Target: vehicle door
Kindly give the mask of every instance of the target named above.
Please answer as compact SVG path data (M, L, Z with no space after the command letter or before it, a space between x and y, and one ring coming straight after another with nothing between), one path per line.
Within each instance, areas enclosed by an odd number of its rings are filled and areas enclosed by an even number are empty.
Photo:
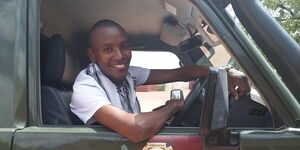
M22 113L18 111L21 115L28 115L28 119L21 129L15 131L14 129L1 129L1 134L0 138L4 148L15 150L41 150L45 149L58 150L65 150L69 149L76 150L87 149L91 150L102 149L113 150L117 149L124 150L161 149L175 149L179 150L192 149L202 149L202 138L199 136L197 127L186 127L181 128L175 127L166 127L156 135L150 139L140 143L133 143L126 138L115 132L103 126L65 125L56 126L48 125L42 125L40 99L40 93L39 40L39 6L40 1L25 1L17 0L13 1L3 1L3 4L8 4L7 9L11 10L12 16L17 16L13 21L17 20L16 24L23 27L22 33L24 33L23 38L17 37L12 37L10 43L16 38L16 42L20 42L16 44L11 44L9 49L16 45L19 51L23 50L19 57L16 57L15 61L10 64L12 66L18 63L19 67L13 68L5 67L19 71L12 75L6 75L10 77L9 81L3 80L6 82L11 82L12 78L15 79L13 83L7 85L14 85L21 82L24 87L28 87L27 94L18 101L27 102L24 97L28 98L28 104L20 103L19 107L24 107ZM20 109L7 101L14 99L16 94L12 92L9 98L2 106L13 105L11 108ZM17 8L10 9L9 4L16 3ZM18 30L10 31L18 35L20 31ZM6 23L5 26L10 27L15 24ZM8 58L6 60L10 60L7 54L1 58ZM1 117L1 122L6 121L5 117ZM15 114L12 112L10 118L14 118ZM1 114L5 114L3 109L0 110ZM26 45L23 47L19 46L20 43ZM24 75L20 77L16 78L19 74ZM8 54L14 52L7 50ZM15 90L19 93L20 88ZM13 14L19 11L18 15ZM17 41L21 39L28 39L26 40ZM1 84L1 88L6 87ZM15 122L12 119L11 124ZM12 86L16 88L20 86ZM17 22L22 20L23 22Z
M13 135L15 131L24 127L26 123L27 119L26 112L27 114L27 102L26 104L27 97L26 93L27 89L26 84L26 39L26 1L14 0L10 1L4 0L0 0L0 28L1 32L0 37L0 50L1 48L0 57L0 96L1 94L0 103L0 150L7 150L11 149Z

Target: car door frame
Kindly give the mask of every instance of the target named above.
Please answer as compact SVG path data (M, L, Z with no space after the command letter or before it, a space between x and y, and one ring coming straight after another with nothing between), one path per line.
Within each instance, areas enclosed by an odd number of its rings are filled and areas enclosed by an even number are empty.
M0 77L1 84L0 87L1 91L0 92L1 97L0 104L0 150L10 150L12 145L14 134L17 130L24 128L27 122L27 83L26 63L27 65L26 54L27 49L26 46L26 27L27 29L26 20L27 11L26 6L26 1L18 0L14 0L8 1L0 0L1 7L0 12L0 24L1 33L0 37L1 41L1 52L0 56L1 60L0 68L1 66Z
M25 108L28 112L28 117L26 127L16 131L11 138L13 140L11 144L11 149L40 149L38 150L47 149L84 149L88 147L90 149L99 149L99 147L106 149L129 149L133 150L135 149L139 150L145 147L153 145L153 143L160 143L160 145L166 144L167 145L183 149L189 146L193 149L201 149L202 145L201 146L202 141L201 137L198 133L198 128L196 127L179 128L175 127L167 127L163 129L156 135L150 139L137 144L130 141L126 138L115 132L105 127L93 126L48 126L42 125L40 93L40 70L39 33L40 21L39 23L40 13L40 1L36 0L27 0L29 1L24 1L27 13L25 18L27 26L26 29L27 59L27 74L28 76L27 81L28 91L27 89L28 97L28 107Z
M300 138L299 133L300 133L298 121L300 108L299 104L294 96L271 66L261 52L256 47L246 34L241 30L231 17L226 12L224 8L228 5L220 5L219 1L215 0L210 1L208 0L203 1L195 0L194 2L205 16L215 33L217 33L220 38L231 54L243 69L243 70L248 76L262 95L269 103L273 112L276 111L286 125L282 127L271 130L267 130L259 129L255 130L247 129L240 130L228 129L232 131L238 132L240 137L240 142L239 149L276 149L287 148L296 149L300 147L299 142ZM259 3L257 0L242 0L240 1L233 1L237 3L244 3L242 4L244 8L249 7L253 8L253 6L245 3ZM279 27L273 18L273 23L267 25L271 26L273 25ZM266 10L262 11L258 11L265 16ZM269 39L276 41L274 37L270 36ZM259 20L250 20L255 21L263 20L263 18L256 18ZM262 41L267 40L263 37L259 37ZM257 29L253 28L250 30L258 31ZM260 49L264 52L264 46ZM281 27L277 30L283 30ZM251 35L255 37L259 35ZM254 18L259 16L255 16Z

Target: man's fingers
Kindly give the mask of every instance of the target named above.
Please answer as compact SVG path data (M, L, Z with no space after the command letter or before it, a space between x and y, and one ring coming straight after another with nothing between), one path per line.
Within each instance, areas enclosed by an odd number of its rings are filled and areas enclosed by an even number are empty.
M243 79L243 85L246 89L246 91L248 94L251 90L251 88L247 77L244 76Z
M248 94L246 93L250 93L248 91L239 87L238 86L237 91L239 96L242 96Z
M242 73L236 70L232 69L231 68L228 72L228 86L231 93L237 101L239 98L239 97L248 93L251 91L251 88L247 77Z
M238 89L237 89L239 93L239 95L245 95L245 94L250 92L251 89L247 78L241 78L243 79L239 80Z
M233 87L230 87L229 89L231 93L231 95L232 93L234 97L236 101L237 100L239 99L239 95L237 90Z

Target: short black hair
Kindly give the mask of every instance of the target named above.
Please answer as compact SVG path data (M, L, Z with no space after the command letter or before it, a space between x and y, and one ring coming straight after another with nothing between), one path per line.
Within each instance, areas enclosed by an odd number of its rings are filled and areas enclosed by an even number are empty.
M126 33L125 29L119 24L116 22L112 20L107 19L101 20L98 21L94 24L93 25L90 29L88 33L88 42L90 46L90 41L91 35L94 31L96 28L101 27L115 27L119 28L125 32Z

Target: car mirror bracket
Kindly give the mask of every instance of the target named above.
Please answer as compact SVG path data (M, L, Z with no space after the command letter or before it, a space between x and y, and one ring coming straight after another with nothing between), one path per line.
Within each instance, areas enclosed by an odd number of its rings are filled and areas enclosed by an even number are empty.
M222 69L210 68L210 69L205 88L205 98L204 103L202 107L202 114L200 122L200 134L205 136L204 140L207 146L218 146L235 147L239 145L239 136L238 132L228 130L227 125L227 121L229 114L228 86L227 78L227 74L226 70Z

